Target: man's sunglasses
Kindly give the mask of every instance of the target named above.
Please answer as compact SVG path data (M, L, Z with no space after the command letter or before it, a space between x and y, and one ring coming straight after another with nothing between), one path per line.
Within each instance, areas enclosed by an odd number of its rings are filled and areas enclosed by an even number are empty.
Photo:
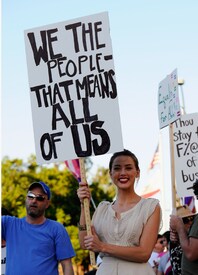
M184 224L190 223L189 222L194 220L194 216L188 216L190 217L186 217L182 218Z
M35 195L34 193L28 192L27 197L27 198L31 200L36 199L37 201L41 201L40 202L45 200L46 198L44 196L40 195Z

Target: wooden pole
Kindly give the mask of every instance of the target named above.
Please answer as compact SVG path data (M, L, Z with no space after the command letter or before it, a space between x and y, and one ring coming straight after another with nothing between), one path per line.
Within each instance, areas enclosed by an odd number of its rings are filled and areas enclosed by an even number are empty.
M171 164L171 176L172 192L172 206L174 210L176 207L176 195L175 178L175 170L174 153L174 149L173 132L173 123L169 124L169 131L170 147Z
M90 215L89 200L88 198L85 198L83 202L84 204L85 219L87 230L87 234L88 236L92 235L91 228L91 219ZM81 158L79 159L80 165L81 181L84 182L86 182L86 175L84 163L84 158ZM89 251L90 258L90 262L92 266L94 266L96 265L95 258L95 253L93 251Z

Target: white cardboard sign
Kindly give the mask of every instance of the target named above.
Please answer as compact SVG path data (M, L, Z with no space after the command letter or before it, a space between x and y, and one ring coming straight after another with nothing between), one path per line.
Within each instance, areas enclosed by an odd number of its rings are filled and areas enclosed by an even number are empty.
M25 40L31 103L37 162L40 164L60 161L110 153L123 149L120 119L115 74L111 42L109 30L109 25L108 12L93 15L31 29L25 31Z
M178 120L173 123L173 134L174 146L175 168L176 182L177 192L180 197L193 196L194 194L192 189L188 190L187 188L192 186L194 182L198 179L198 113L192 113L194 114L189 114L181 116Z
M180 108L178 90L178 84L177 69L174 70L174 71L163 80L159 83L158 94L158 113L159 123L160 129L168 125L176 120L180 117Z

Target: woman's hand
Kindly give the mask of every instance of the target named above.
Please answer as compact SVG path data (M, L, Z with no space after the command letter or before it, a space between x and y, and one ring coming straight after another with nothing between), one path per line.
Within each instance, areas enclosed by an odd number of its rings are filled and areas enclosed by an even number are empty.
M88 235L84 237L84 244L85 248L94 252L101 252L102 250L103 243L101 242L96 233L95 230L94 226L91 227L92 233L93 234L88 236Z
M82 204L83 204L83 200L86 198L88 198L90 201L91 195L91 194L87 183L79 183L79 188L77 190L77 194L79 199Z

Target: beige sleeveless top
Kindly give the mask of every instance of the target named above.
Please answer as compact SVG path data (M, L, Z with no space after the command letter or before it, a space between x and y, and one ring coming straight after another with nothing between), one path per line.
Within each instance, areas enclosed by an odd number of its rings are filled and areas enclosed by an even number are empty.
M121 213L120 219L116 218L115 212L112 207L112 203L105 201L101 202L97 208L94 214L92 219L92 223L94 226L97 234L102 242L109 243L116 245L125 246L138 246L140 238L143 228L147 221L154 211L159 202L157 199L150 198L148 199L141 198L141 200L132 208L125 212ZM96 274L103 274L101 275L110 274L120 274L124 275L133 274L132 269L134 272L134 274L154 274L152 269L148 263L137 263L129 262L114 258L102 253L100 253L101 258L103 258L103 261ZM113 273L107 273L111 271Z

